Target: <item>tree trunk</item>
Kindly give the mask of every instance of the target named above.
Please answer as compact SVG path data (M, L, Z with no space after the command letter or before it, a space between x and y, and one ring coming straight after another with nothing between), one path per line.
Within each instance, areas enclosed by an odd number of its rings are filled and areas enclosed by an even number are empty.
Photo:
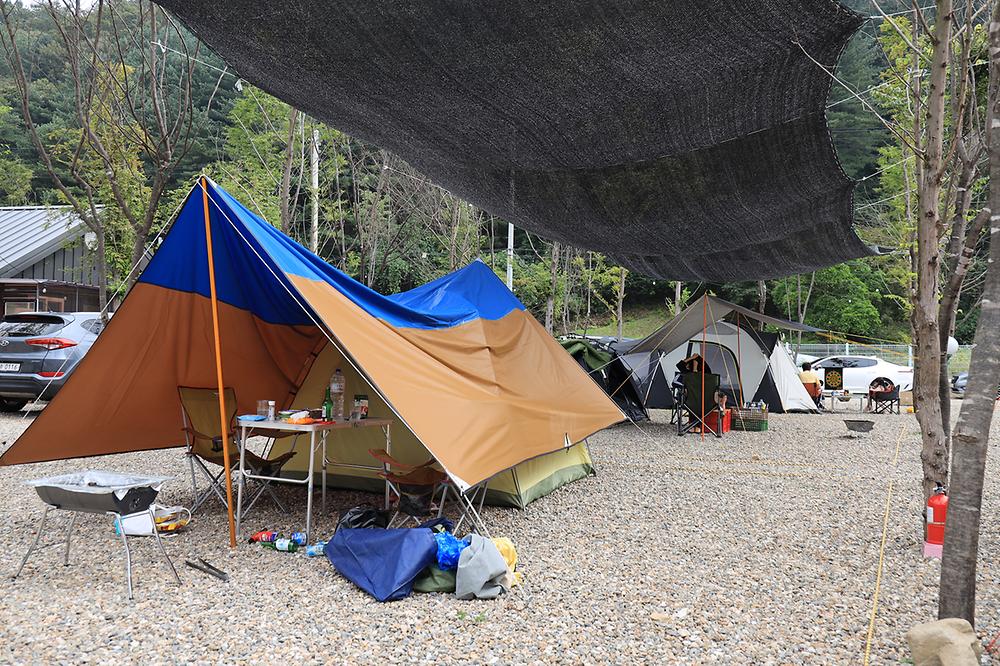
M279 193L280 221L281 231L286 234L290 234L292 225L292 211L291 176L294 154L295 135L298 119L298 110L294 107L289 107L287 143L285 150L284 161L282 170L281 189Z
M917 290L913 312L913 322L918 362L914 375L914 405L922 436L923 500L932 495L936 482L947 483L948 472L945 436L941 414L941 404L938 393L941 350L938 317L938 304L940 264L939 238L940 216L939 209L943 172L943 145L946 89L951 35L952 0L938 0L932 42L933 46L927 94L924 161L918 178L917 263Z
M761 280L757 282L758 296L758 302L757 311L762 315L764 314L766 306L767 294L767 285L765 281ZM758 330L763 330L763 323L757 323Z
M997 378L1000 373L1000 272L997 268L1000 264L1000 214L990 218L990 259L969 371L969 380L958 422L953 435L953 474L945 533L939 600L939 618L957 617L966 619L975 626L976 573L982 499L989 433L997 395ZM989 27L990 57L989 95L987 113L989 168L990 175L989 208L1000 211L1000 151L993 140L993 125L1000 116L1000 4L995 6Z
M623 338L623 304L625 296L625 288L628 271L620 267L619 269L620 279L618 283L617 302L617 337L619 341Z
M560 251L558 242L553 241L551 248L550 273L550 287L546 303L545 328L550 334L554 334L554 313L555 299L558 277L558 270Z
M97 238L96 249L96 268L98 276L98 286L99 306L103 323L107 324L109 317L108 312L107 273L106 243L104 230L102 225L97 223L95 233Z

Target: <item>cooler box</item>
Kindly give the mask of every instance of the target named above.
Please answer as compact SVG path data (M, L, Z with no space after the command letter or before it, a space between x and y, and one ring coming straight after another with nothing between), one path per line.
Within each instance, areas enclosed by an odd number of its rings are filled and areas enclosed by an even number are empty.
M731 409L726 409L723 414L721 431L718 430L719 410L713 410L706 415L705 422L706 426L714 432L718 432L725 433L731 431L732 421L732 416Z

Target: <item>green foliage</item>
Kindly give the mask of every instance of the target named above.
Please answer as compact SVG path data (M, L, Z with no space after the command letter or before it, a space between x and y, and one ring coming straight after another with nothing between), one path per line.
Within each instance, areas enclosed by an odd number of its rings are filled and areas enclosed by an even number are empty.
M881 318L875 304L880 302L882 296L876 291L872 290L862 277L871 279L871 270L864 261L856 261L831 267L818 272L805 323L821 328L842 333L876 337L881 330ZM774 297L777 302L785 299L783 291L787 286L787 281L776 284Z

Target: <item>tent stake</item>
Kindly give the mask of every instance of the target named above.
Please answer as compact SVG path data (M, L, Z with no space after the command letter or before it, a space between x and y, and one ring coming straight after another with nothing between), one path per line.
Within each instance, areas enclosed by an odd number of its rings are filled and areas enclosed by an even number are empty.
M218 390L223 453L226 483L227 508L229 529L230 547L235 549L236 545L235 523L233 510L231 465L228 445L230 440L226 418L225 395L221 354L221 346L217 296L214 269L214 260L211 234L210 217L207 189L207 180L203 175L201 182L203 197L206 245L207 249L210 290Z

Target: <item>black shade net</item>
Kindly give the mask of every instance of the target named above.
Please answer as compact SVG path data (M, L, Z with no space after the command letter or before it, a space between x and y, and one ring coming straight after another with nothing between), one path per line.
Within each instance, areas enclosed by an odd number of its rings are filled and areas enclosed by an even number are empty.
M247 80L326 123L398 154L441 186L496 215L550 239L601 252L630 269L660 278L720 282L771 278L809 271L870 253L852 229L853 185L839 166L823 113L832 80L807 54L830 69L862 19L831 0L295 0L260 2L253 0L159 0Z

